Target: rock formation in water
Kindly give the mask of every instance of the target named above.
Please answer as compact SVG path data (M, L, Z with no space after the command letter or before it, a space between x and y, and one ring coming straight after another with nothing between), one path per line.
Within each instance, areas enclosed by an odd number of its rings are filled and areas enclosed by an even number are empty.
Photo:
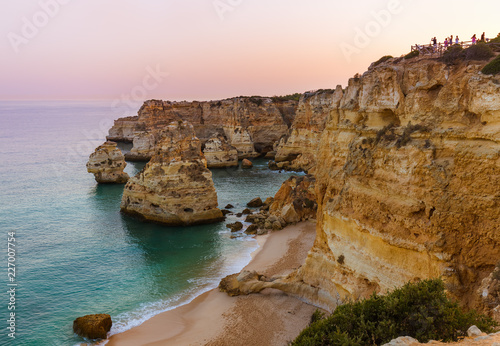
M320 90L313 92L307 92L302 95L291 130L290 136L286 139L284 138L280 141L278 146L275 160L277 164L276 169L284 169L298 171L302 170L309 171L315 166L315 160L321 135L325 127L326 122L334 115L339 105L343 94L342 86L337 86L336 90Z
M116 120L114 126L110 129L108 139L120 141L133 142L134 146L126 159L147 161L151 158L160 139L157 133L173 121L181 120L190 122L194 127L197 136L204 145L216 133L223 134L228 140L228 144L236 148L240 159L255 157L269 152L273 152L275 143L288 134L289 128L294 118L298 102L294 101L257 97L239 97L219 101L201 102L175 102L154 100L146 101L139 111L137 117L129 117Z
M448 292L470 306L479 306L483 303L476 293L483 279L491 273L500 256L500 77L480 74L483 62L463 62L457 65L447 65L436 59L403 60L392 59L370 69L360 77L351 79L337 107L330 114L320 137L314 168L318 208L316 241L304 265L286 278L281 278L272 286L301 296L317 304L332 308L342 299L364 297L375 291L384 293L409 281L442 276L447 284ZM259 283L253 277L249 279L258 288L272 285Z
M123 184L127 182L129 178L129 175L123 171L126 166L125 158L121 152L117 147L117 143L109 141L107 141L96 149L95 152L90 155L87 165L87 169L89 173L93 173L97 182L100 183L116 183Z
M200 140L195 136L193 126L186 122L176 121L163 128L161 140L156 146L156 151L150 161L138 175L130 179L125 188L120 209L125 213L147 220L173 226L182 225L190 225L217 222L223 220L222 212L218 209L217 197L210 170L208 170L206 161L202 153Z
M231 167L238 166L238 151L233 147L227 144L226 140L223 136L219 135L211 138L206 142L204 147L203 152L207 161L208 168L212 168Z
M111 316L107 314L97 314L95 315L89 315L78 318L74 320L73 325L73 331L81 337L93 340L98 339L107 339L107 334L110 330L112 326Z
M245 169L253 168L253 165L252 161L251 161L247 159L243 159L242 162L242 168L247 168Z

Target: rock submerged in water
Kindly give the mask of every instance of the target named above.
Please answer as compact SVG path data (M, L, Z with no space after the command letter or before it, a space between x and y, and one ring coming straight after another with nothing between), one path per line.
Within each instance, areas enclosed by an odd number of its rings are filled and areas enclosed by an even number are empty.
M217 207L217 196L212 178L212 174L207 167L206 161L201 151L201 143L195 136L193 126L186 122L173 122L164 129L162 139L156 148L156 152L152 159L138 175L130 179L125 188L122 199L121 206L122 212L146 220L172 226L183 226L218 222L224 219L222 212Z
M247 204L248 207L254 208L258 208L264 205L263 204L262 200L259 197L252 200L248 203Z
M279 169L275 161L274 160L270 160L268 163L268 168L271 170L279 170Z
M226 227L232 230L230 231L232 232L237 232L243 229L243 224L240 222L234 222L236 223L227 224Z
M94 315L88 315L75 319L73 323L73 331L81 337L89 339L107 339L107 334L110 330L112 326L111 316L107 314L96 314Z
M108 141L96 148L95 152L90 155L89 160L86 166L89 173L93 173L96 181L103 184L115 183L122 184L126 183L129 179L129 175L123 171L126 166L125 159L121 151L117 147L117 143Z
M247 159L243 159L242 162L242 168L251 168L253 167L253 163L249 160Z

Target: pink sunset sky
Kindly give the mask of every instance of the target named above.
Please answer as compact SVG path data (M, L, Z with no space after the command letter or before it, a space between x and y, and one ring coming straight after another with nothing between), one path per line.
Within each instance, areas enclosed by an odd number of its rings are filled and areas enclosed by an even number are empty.
M413 43L427 44L434 35L442 42L449 35L459 35L461 40L469 40L473 34L496 37L500 30L498 18L500 2L488 0L465 1L395 0L367 0L345 1L323 0L65 0L13 1L3 0L0 15L0 99L115 99L128 94L142 99L199 100L218 99L241 95L280 95L322 88L334 88L337 84L346 85L348 79L356 73L363 73L370 63L385 55L399 56L408 53Z

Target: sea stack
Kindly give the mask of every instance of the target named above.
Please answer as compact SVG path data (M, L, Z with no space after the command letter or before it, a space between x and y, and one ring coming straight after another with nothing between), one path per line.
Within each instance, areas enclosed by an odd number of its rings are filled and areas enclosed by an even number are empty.
M205 143L204 154L207 161L208 167L213 168L231 167L238 166L238 151L233 147L228 144L224 137L219 135L211 138Z
M156 147L156 151L151 160L138 175L130 179L125 188L121 205L122 212L150 221L172 226L183 226L217 222L223 220L222 212L218 208L217 196L210 171L207 167L207 162L202 153L200 140L196 136L193 127L189 122L176 121L171 123L164 129L162 138Z
M129 178L129 175L123 171L126 166L126 162L122 153L117 147L117 143L109 141L107 141L96 149L94 153L91 154L87 165L87 169L89 173L93 173L97 182L100 183L114 183L123 184L127 182Z

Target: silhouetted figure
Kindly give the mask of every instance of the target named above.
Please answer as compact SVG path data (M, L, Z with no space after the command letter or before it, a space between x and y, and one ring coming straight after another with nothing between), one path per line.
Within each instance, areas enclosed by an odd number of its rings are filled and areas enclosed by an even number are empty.
M483 41L484 43L485 39L485 32L483 32L483 34L481 36L481 41Z
M471 37L472 43L474 46L476 43L476 34L475 34Z

